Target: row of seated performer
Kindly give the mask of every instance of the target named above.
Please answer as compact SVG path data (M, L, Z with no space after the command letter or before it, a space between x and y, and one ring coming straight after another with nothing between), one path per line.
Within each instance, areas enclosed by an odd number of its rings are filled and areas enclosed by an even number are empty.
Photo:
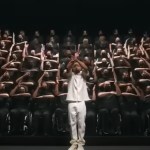
M33 135L43 135L68 134L69 130L66 98L68 82L67 77L67 71L66 66L71 59L77 58L83 61L88 66L89 70L87 80L87 88L92 101L86 102L87 109L86 126L86 135L149 135L150 131L150 121L149 117L150 113L149 97L150 91L150 75L149 52L150 41L148 35L144 35L139 43L132 34L125 39L123 43L118 34L114 37L114 41L108 42L102 32L94 45L90 44L88 36L83 36L81 43L77 45L71 42L67 37L65 43L61 48L57 39L55 36L51 37L49 42L45 44L41 43L41 39L37 33L33 40L30 43L21 33L18 35L25 39L16 44L14 33L11 37L7 32L1 40L0 53L0 128L0 134L5 135L9 134L10 135L26 134Z
M12 134L16 134L29 132L35 134L39 134L40 130L43 129L44 134L53 134L52 131L56 131L58 133L65 133L69 131L69 128L67 118L67 104L65 100L67 92L68 83L66 79L62 79L58 80L58 76L55 81L47 80L45 79L48 77L48 73L44 72L41 77L38 81L34 89L35 82L24 82L20 81L8 94L9 86L13 83L9 82L5 82L0 84L0 99L1 133L4 134L8 132ZM128 135L133 134L138 135L146 133L148 134L149 130L149 100L150 86L146 85L150 83L147 80L142 82L141 88L140 88L132 83L120 83L113 81L108 80L108 81L92 83L87 81L88 90L92 101L86 103L87 107L86 129L87 131L86 133L90 135L97 134L119 134ZM30 74L28 71L26 74ZM41 119L43 120L41 125Z

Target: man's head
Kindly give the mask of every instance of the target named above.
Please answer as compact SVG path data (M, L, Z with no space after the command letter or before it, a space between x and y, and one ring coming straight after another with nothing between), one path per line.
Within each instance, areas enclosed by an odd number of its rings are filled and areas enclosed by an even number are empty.
M70 29L68 32L68 36L72 36L72 31Z
M144 60L141 59L138 61L139 67L143 67L145 64Z
M18 44L16 47L16 50L20 50L20 46Z
M19 90L19 93L25 93L26 92L26 88L25 87L21 85L18 90Z
M150 94L150 85L149 85L147 86L146 87L146 91L145 89L146 93L146 94Z
M122 74L122 79L125 81L129 79L129 75L128 71L124 71Z
M133 88L132 87L128 85L126 88L126 92L129 93L133 93Z
M111 86L110 82L106 81L104 84L104 90L107 92L111 91Z
M35 50L31 50L31 55L34 56L35 54Z
M118 37L116 37L115 40L116 43L121 42L121 39Z
M83 36L87 36L88 34L86 30L83 31Z
M120 48L117 48L117 55L121 55L123 52L124 51Z
M84 62L86 65L90 65L91 62L89 57L87 56L84 57Z
M48 61L45 63L46 67L50 67L49 68L51 67L51 63Z
M106 50L101 50L100 53L101 56L103 57L107 55L107 54Z
M0 91L4 90L5 88L5 84L1 83L0 84Z
M50 30L50 35L53 36L55 35L55 30Z
M113 33L114 35L118 35L119 34L118 29L115 29Z
M101 62L102 60L102 64L106 65L107 63L107 59L106 58L102 58Z
M133 30L131 28L128 30L128 34L131 35L133 34Z
M39 37L40 35L39 31L35 31L35 37Z
M17 60L17 55L16 54L12 54L12 58L13 60Z
M89 42L87 38L84 38L83 40L83 44L88 44L88 42Z
M142 56L142 51L139 49L138 49L136 54L138 55L136 56Z
M20 35L25 36L25 33L22 29L20 32Z
M103 31L101 30L99 30L98 35L101 36L103 35Z
M106 67L106 69L104 69L102 73L103 75L103 77L108 77L109 73L109 71Z
M0 44L3 48L5 46L5 42L3 41L1 41Z
M44 76L47 78L50 76L48 72L44 72Z
M4 35L5 33L8 37L10 34L9 30L5 30L4 33Z
M8 79L10 78L10 75L8 71L7 70L4 74L4 77Z
M44 80L41 84L41 87L45 89L49 86L47 84Z
M11 62L10 65L10 67L14 68L15 66L14 62Z

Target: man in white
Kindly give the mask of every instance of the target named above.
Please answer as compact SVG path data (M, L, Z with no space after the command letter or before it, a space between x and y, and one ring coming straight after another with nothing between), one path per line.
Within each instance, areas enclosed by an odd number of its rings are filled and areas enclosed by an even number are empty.
M90 99L88 95L86 82L87 70L87 66L81 61L76 58L75 59L70 61L67 66L68 72L69 83L68 84L68 92L66 100L67 100L68 104L68 113L69 121L71 132L71 139L70 143L72 144L71 147L67 150L84 150L83 145L85 145L84 134L85 136L85 124L86 112L86 108L85 101L91 100Z

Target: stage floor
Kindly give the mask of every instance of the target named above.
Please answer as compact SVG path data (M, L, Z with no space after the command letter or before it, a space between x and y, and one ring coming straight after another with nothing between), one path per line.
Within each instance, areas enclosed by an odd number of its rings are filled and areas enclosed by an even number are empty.
M0 150L68 150L69 147L67 146L0 146ZM150 150L150 146L85 146L85 150Z

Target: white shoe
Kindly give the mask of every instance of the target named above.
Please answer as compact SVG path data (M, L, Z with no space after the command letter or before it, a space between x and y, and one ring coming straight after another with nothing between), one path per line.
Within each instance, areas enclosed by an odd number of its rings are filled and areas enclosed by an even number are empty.
M78 144L78 149L76 150L84 150L84 148L82 144Z
M77 150L78 146L78 145L79 144L76 143L72 144L70 148L67 150Z

